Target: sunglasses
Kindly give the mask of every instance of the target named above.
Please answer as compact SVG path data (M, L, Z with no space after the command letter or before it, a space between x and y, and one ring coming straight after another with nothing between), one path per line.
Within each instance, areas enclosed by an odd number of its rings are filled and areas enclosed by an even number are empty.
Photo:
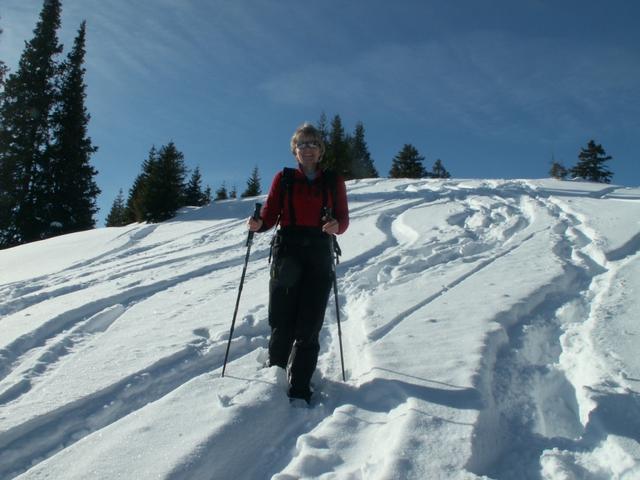
M320 148L320 144L318 142L314 141L305 141L307 142L303 142L297 143L296 148L300 150L305 149L316 149Z

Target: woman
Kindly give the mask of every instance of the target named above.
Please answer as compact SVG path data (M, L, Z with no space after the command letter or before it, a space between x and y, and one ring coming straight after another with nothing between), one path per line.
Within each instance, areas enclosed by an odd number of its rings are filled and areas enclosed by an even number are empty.
M345 182L342 178L320 169L319 165L326 148L319 131L310 124L305 123L296 130L291 140L291 150L299 166L288 175L283 170L275 175L266 201L261 211L261 218L248 220L248 229L257 232L266 231L279 223L280 227L274 240L270 282L269 319L271 334L269 345L269 366L277 366L287 370L289 384L288 395L291 400L302 399L310 403L311 396L310 381L316 367L319 350L319 336L333 280L333 262L331 244L334 235L341 234L347 229L349 222Z

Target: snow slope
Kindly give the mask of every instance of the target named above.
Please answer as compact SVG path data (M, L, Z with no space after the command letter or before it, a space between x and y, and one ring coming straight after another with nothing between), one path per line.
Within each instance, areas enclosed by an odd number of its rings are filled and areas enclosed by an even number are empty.
M347 184L353 224L340 240L344 254L339 268L339 292L347 382L341 379L335 307L332 296L322 335L315 408L298 410L288 405L282 371L261 367L266 358L269 233L255 237L225 378L221 369L245 253L245 219L253 210L253 199L223 202L182 212L171 222L94 230L0 251L0 479L301 479L476 479L640 479L640 220L640 189L547 180L403 180L371 179Z

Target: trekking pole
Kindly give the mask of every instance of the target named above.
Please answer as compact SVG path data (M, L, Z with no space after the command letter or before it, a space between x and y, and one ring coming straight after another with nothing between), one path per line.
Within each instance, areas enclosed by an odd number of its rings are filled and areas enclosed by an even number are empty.
M251 248L253 242L254 232L249 230L246 243L247 249L242 273L237 297L228 341L224 361L221 377L224 377L227 362L236 320L239 304L244 282ZM260 203L256 203L254 212L252 218L256 220L259 218L262 205Z
M338 331L339 345L341 364L342 375L343 381L346 381L342 340L340 316L340 312L338 300L337 281L337 277L336 268L337 258L335 246L335 236L330 234L330 244L329 246L332 264L333 286L335 300ZM323 208L325 219L332 219L331 210L328 206Z

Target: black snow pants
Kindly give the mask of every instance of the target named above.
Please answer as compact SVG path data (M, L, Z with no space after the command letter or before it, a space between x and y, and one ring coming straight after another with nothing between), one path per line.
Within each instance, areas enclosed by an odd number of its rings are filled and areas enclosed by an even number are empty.
M293 398L302 398L309 401L311 395L310 381L316 367L320 348L319 337L333 280L333 266L330 249L331 237L316 229L291 227L283 228L277 233L274 241L270 283L269 318L271 333L269 344L269 363L289 370L289 396Z

